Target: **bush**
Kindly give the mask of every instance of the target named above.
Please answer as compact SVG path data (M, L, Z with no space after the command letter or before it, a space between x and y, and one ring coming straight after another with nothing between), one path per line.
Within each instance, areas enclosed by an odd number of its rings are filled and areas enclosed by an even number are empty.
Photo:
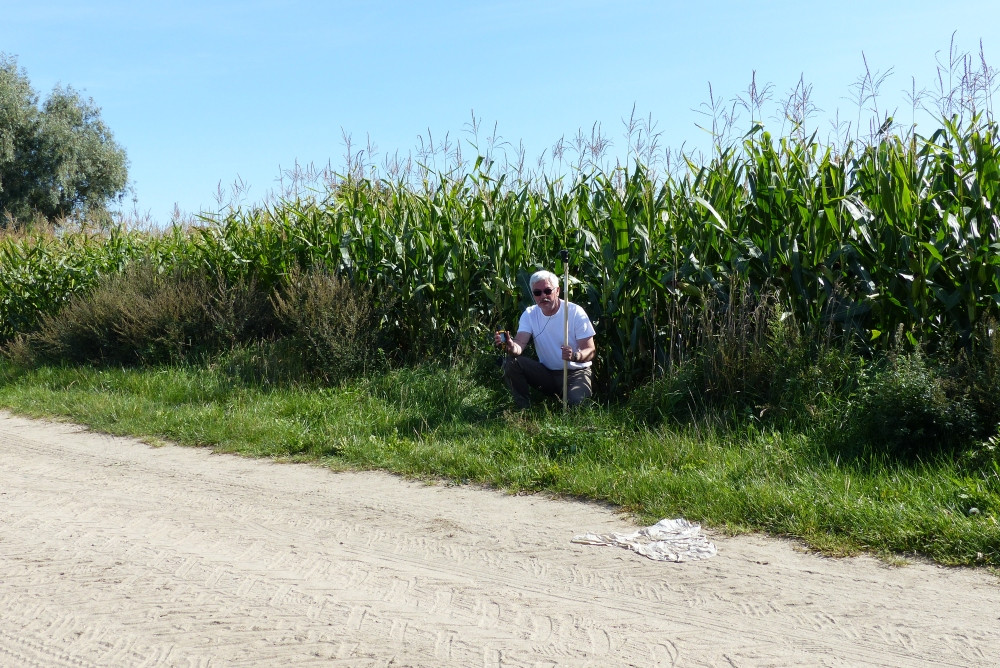
M385 367L387 357L380 336L380 313L375 309L372 288L355 285L332 274L316 270L305 272L294 270L274 294L272 299L276 315L286 332L299 347L306 367L326 382L336 382L360 375L373 369Z
M783 374L780 384L776 386L772 406L774 412L780 414L792 424L810 431L824 428L840 434L846 421L844 408L857 392L865 366L864 359L844 347L834 348L823 342L814 343L812 354L808 342L804 341L797 349L787 349L787 358L782 368Z
M944 451L964 449L970 445L977 431L977 420L966 390L950 380L929 364L921 351L887 357L887 363L864 377L856 400L851 403L848 413L848 429L844 431L850 438L845 444L852 448L865 447L872 451L906 459L917 459L935 455Z
M231 346L266 329L268 301L249 284L226 286L202 274L185 275L178 271L164 275L153 265L133 265L123 273L102 277L91 292L73 297L54 315L44 316L37 330L22 337L16 349L22 361L59 362L119 365L158 364L190 361Z

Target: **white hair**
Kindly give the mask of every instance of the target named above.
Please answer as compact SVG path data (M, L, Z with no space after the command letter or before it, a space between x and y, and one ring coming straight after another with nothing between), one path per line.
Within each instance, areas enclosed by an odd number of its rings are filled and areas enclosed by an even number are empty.
M533 287L536 283L544 282L551 287L559 287L559 278L553 273L546 270L541 270L532 274L529 280L529 288Z

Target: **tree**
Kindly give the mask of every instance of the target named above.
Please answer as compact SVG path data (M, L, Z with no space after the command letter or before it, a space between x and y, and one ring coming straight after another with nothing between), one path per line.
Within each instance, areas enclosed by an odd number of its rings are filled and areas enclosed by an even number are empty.
M90 98L85 99L71 87L56 87L41 107L24 70L17 67L16 60L0 52L0 228L30 221L39 215L54 222L72 216L93 217L107 214L108 204L124 195L127 183L127 156L100 117L100 110Z

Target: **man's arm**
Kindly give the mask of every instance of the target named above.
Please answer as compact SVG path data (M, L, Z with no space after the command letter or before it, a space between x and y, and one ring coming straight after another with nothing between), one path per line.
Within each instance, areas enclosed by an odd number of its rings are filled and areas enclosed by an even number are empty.
M590 361L596 357L596 351L595 338L593 336L577 340L577 352L571 353L570 360L579 363Z
M531 333L526 331L519 331L508 343L506 350L509 353L516 356L523 354L524 349L530 341L531 337Z

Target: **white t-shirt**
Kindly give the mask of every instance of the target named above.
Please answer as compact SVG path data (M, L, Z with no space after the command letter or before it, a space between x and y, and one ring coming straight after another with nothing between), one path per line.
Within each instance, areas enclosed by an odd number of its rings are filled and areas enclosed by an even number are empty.
M553 316L545 316L538 305L533 305L526 308L519 319L518 332L527 332L531 334L539 361L549 370L558 370L563 368L561 348L564 338L564 309L568 303L564 300L560 300L560 308ZM585 310L571 301L568 305L569 321L569 344L574 351L578 350L577 341L594 336L596 331ZM591 366L592 362L588 361L579 363L570 361L569 369L579 369Z

